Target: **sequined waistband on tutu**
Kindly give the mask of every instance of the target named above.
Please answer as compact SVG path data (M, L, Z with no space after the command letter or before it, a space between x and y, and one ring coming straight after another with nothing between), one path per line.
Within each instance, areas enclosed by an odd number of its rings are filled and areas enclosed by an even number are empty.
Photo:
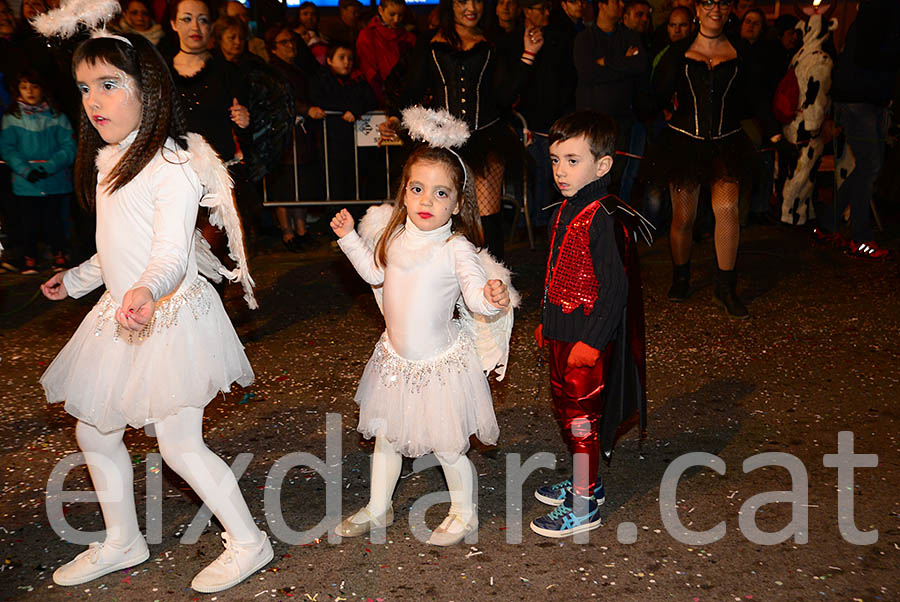
M442 384L446 384L445 378L448 374L466 371L474 355L474 341L471 331L461 327L456 340L448 349L433 357L421 360L409 360L399 355L391 345L387 332L384 332L375 348L371 361L385 386L390 387L401 385L410 391L417 392L435 378Z
M108 291L103 294L97 304L99 310L94 331L95 336L101 335L107 323L111 321L115 326L113 340L125 339L132 343L144 340L156 332L177 325L181 308L187 306L190 310L195 320L207 315L211 308L211 300L210 295L215 294L214 288L203 278L199 276L192 284L180 292L163 299L157 303L153 315L148 323L139 331L126 331L115 319L115 312L119 306L113 299Z

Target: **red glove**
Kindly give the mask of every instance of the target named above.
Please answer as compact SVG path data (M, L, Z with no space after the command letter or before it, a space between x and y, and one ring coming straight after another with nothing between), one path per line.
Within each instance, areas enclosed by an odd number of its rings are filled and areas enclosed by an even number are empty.
M541 348L543 345L542 324L539 324L534 332L535 339L538 347Z
M584 343L579 341L572 348L567 360L567 368L572 368L591 367L595 366L600 356L600 351Z

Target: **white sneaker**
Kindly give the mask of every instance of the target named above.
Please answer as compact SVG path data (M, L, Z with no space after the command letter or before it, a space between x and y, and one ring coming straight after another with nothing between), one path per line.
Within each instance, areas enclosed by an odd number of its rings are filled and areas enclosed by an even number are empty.
M91 543L88 549L80 553L71 561L58 568L53 574L52 579L59 586L73 586L88 582L107 574L134 566L147 560L150 555L144 536L139 534L130 544L124 547L118 547L99 542Z
M228 533L222 533L225 550L217 559L195 576L191 584L194 590L201 593L213 593L228 589L239 583L269 563L274 557L273 549L267 535L260 531L261 540L257 543L245 544L236 544L229 541Z
M457 514L449 514L444 520L439 527L436 528L426 543L431 545L444 546L451 546L456 544L463 540L470 532L477 530L478 524L478 520L477 513L474 513L467 523Z

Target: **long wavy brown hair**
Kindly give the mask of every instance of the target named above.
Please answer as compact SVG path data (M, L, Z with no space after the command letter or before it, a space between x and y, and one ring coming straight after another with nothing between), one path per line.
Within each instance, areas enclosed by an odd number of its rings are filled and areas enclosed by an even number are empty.
M484 246L484 238L470 169L468 179L459 156L449 150L422 145L412 152L403 168L400 186L396 194L394 210L383 233L376 244L375 253L376 265L387 266L387 250L393 239L404 230L407 213L405 202L405 194L412 166L419 162L427 162L444 166L450 174L453 186L457 193L459 212L451 218L454 236L460 235L466 237L478 250Z
M83 62L91 65L106 63L124 72L136 80L141 96L141 120L136 138L106 178L104 184L108 192L114 192L126 185L143 170L170 137L183 149L187 149L185 121L170 73L162 57L153 45L142 36L133 34L123 34L132 44L110 37L89 38L77 48L72 61L72 75ZM82 104L78 137L78 148L74 168L74 183L81 205L92 210L96 200L97 177L96 154L106 144L90 121Z

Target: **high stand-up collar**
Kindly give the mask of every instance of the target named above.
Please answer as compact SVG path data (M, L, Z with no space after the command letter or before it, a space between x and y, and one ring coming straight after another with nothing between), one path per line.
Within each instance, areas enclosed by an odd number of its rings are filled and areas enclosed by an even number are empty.
M428 231L421 230L411 220L408 215L405 224L405 232L412 240L424 242L431 241L438 241L442 242L447 240L451 235L452 218L445 224L434 230Z
M585 185L572 197L568 201L570 205L584 206L593 201L601 198L607 195L612 174L608 173L603 176Z
M116 145L120 149L124 149L128 147L133 143L137 136L139 128L134 130L127 136Z

